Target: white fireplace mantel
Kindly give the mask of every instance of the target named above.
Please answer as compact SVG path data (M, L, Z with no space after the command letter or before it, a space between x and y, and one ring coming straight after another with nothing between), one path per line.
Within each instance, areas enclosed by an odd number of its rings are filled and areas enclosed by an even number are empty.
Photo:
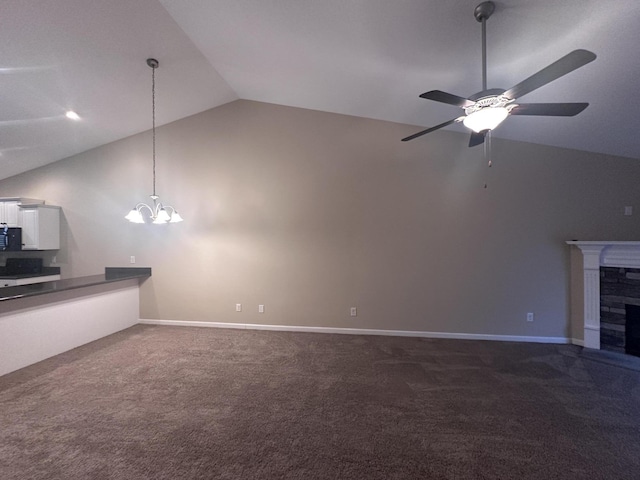
M640 241L568 241L567 244L577 246L583 253L584 303L584 346L588 348L600 349L600 267L613 267L640 268Z

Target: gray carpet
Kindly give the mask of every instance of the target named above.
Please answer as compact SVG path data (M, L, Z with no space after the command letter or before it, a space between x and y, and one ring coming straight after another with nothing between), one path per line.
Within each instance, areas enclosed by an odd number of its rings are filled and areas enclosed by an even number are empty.
M22 479L578 479L640 479L640 372L584 359L578 347L569 346L195 328L138 326L0 378L0 479Z

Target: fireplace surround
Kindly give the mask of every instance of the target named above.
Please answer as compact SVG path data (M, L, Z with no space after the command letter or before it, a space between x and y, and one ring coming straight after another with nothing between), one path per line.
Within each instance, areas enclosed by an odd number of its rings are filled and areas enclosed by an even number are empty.
M584 346L588 348L609 350L625 353L627 305L640 306L640 241L569 241L568 244L577 246L583 254L583 279L584 309L583 316Z

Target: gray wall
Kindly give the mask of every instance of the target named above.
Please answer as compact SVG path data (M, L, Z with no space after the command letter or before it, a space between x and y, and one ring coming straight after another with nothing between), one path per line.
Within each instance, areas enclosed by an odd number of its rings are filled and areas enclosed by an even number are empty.
M107 266L127 266L131 255L137 258L136 266L152 266L154 276L142 286L141 318L516 335L582 337L570 305L571 254L564 240L639 239L640 227L637 216L623 217L624 205L640 206L640 164L635 160L493 139L493 168L487 168L481 147L468 149L466 134L442 131L409 143L398 141L417 128L398 124L247 101L237 101L158 128L158 190L161 200L178 208L186 222L163 226L130 224L122 218L130 208L151 194L151 135L146 132L0 182L0 195L42 198L63 208L63 247L56 255L65 277L95 274ZM349 306L358 306L358 318L349 317ZM525 322L527 311L536 313L534 323ZM266 304L266 313L257 314L257 304ZM244 304L241 314L234 311L236 302ZM566 119L555 119L560 129Z

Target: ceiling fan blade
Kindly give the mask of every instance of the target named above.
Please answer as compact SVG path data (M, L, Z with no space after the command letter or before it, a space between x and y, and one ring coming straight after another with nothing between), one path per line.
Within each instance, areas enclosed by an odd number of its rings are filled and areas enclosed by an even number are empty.
M471 106L475 104L475 102L466 98L451 94L438 90L434 90L421 94L420 97L431 100L456 106L463 108Z
M529 115L552 116L574 116L586 109L589 104L587 103L534 103L530 104L517 104L510 112L511 115Z
M427 129L402 139L402 141L408 141L429 133L439 129L447 126L458 121L464 117L458 117L443 123Z
M510 99L517 99L529 93L534 90L551 82L596 59L596 54L586 50L579 49L571 52L508 90L503 94Z
M487 131L481 131L483 132L475 133L477 132L472 132L470 138L469 143L469 147L473 147L481 144L484 143Z

